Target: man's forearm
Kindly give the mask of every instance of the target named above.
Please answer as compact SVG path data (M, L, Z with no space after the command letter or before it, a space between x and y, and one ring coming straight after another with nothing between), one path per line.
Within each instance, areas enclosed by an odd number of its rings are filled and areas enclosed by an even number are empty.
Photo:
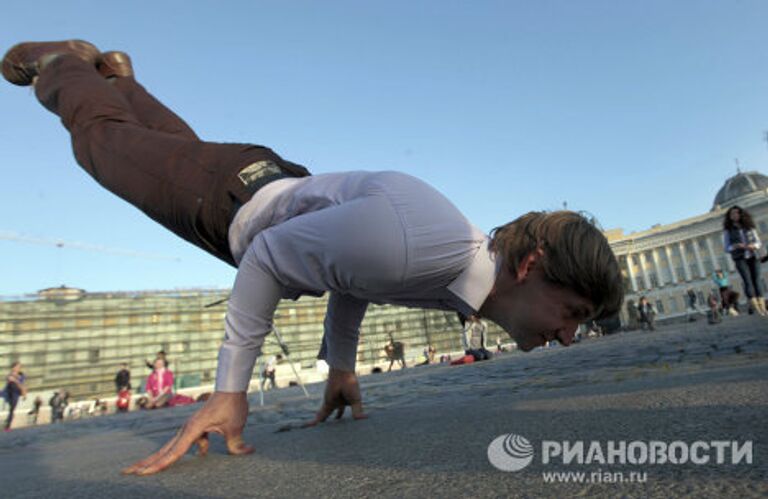
M215 390L223 392L246 392L252 376L254 364L261 351L265 336L272 330L273 315L281 296L281 287L270 272L266 271L259 258L260 252L267 252L258 243L260 239L256 238L241 261L228 305L225 321L225 339L219 351Z
M342 371L351 372L355 371L359 335L359 328L366 311L368 305L367 301L349 295L338 293L332 293L329 300L324 326L323 346L319 357L325 359L331 368Z

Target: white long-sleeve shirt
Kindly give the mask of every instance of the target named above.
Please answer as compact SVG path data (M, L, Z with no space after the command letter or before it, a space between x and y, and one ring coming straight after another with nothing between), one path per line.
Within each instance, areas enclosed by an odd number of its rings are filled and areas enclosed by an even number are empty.
M239 266L225 321L225 338L219 353L216 390L226 392L245 391L265 337L271 329L273 314L281 298L297 298L303 294L319 295L331 291L324 327L323 354L331 368L354 370L360 325L369 302L460 311L467 316L478 311L493 286L498 267L487 236L468 221L449 200L429 185L413 177L398 172L351 172L279 180L265 186L237 212L229 231L230 247Z
M730 232L726 229L723 234L724 241L724 245L726 252L731 253L735 251L734 245L738 243L754 245L755 251L744 248L743 250L744 258L754 258L758 256L758 251L761 247L761 242L755 229L738 229L739 240L732 240Z

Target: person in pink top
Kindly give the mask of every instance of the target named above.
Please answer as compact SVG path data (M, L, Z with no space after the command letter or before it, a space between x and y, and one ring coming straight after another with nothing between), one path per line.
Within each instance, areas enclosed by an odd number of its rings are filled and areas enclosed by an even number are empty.
M167 367L166 360L162 358L157 358L154 363L154 369L147 380L146 387L146 391L149 398L146 408L153 409L166 406L173 395L172 391L174 382L173 373Z

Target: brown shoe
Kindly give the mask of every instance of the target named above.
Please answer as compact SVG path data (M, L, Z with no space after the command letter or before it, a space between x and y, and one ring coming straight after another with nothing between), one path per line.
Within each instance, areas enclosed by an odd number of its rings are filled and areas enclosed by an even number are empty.
M80 40L68 40L56 42L28 42L17 44L6 53L2 61L2 73L4 78L11 83L20 86L28 86L46 65L58 55L72 54L94 65L101 52L95 46L88 42Z
M102 76L106 78L119 77L130 77L134 75L133 69L130 57L125 52L115 51L101 53L101 56L96 65L97 69Z

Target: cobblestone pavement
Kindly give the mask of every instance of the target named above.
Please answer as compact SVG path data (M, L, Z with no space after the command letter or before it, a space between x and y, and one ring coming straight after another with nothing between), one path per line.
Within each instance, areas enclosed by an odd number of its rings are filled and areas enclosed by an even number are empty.
M190 455L168 472L144 479L119 476L120 467L149 453L171 436L196 407L115 415L21 430L0 435L0 465L7 480L4 490L22 497L58 496L68 491L82 497L116 496L159 493L166 497L226 497L265 494L278 497L520 497L579 495L604 497L629 496L758 496L768 493L765 444L768 436L768 320L744 315L713 326L704 321L660 328L654 332L637 331L588 340L567 348L555 347L503 354L491 361L464 366L426 366L360 377L365 404L372 417L362 422L343 420L308 430L278 431L285 426L307 420L319 406L322 384L308 386L312 398L306 399L297 387L267 392L265 407L258 406L258 394L251 395L251 412L245 438L258 446L256 454L241 459L221 455L223 444L214 442L212 455L202 460ZM651 466L644 469L649 476L643 484L545 483L542 473L562 470L537 463L519 473L504 473L490 466L486 454L489 443L498 435L519 432L536 445L540 440L754 440L754 464L741 466ZM584 466L582 471L594 472L597 468Z

